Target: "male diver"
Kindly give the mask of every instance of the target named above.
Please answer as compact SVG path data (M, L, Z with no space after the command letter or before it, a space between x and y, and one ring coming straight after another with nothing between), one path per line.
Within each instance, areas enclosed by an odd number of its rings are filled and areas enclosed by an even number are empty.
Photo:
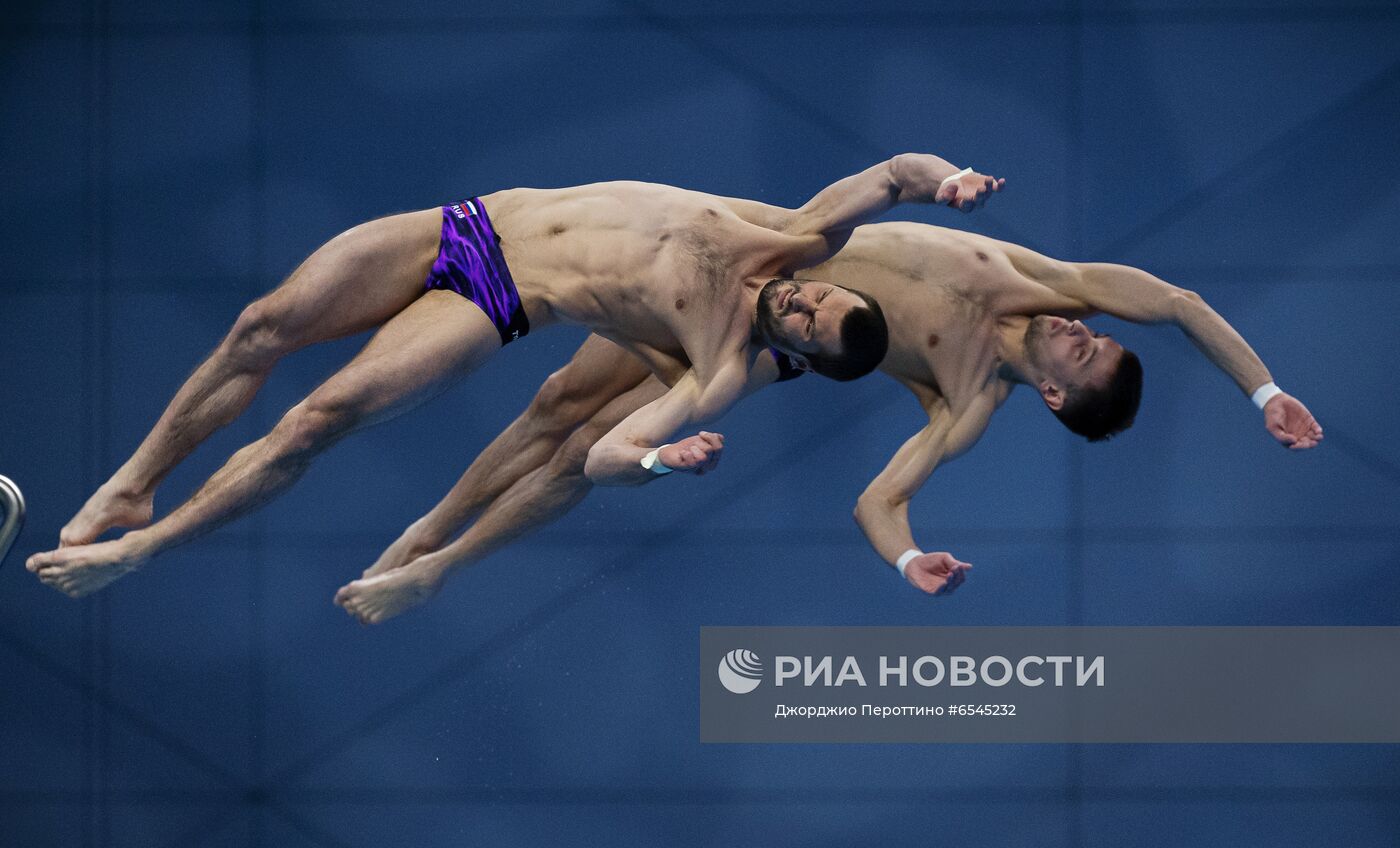
M957 589L970 566L945 551L922 552L908 522L908 503L938 466L971 449L1015 385L1029 385L1067 428L1091 441L1104 440L1130 426L1138 409L1143 371L1138 358L1110 337L1092 332L1079 320L1100 311L1137 324L1174 324L1261 408L1267 432L1293 451L1312 448L1324 437L1321 428L1301 402L1277 389L1268 370L1243 338L1198 296L1135 268L1114 264L1060 262L1020 246L964 232L915 223L883 223L859 227L835 257L798 275L809 279L781 282L769 332L794 332L816 315L830 279L854 279L882 305L889 329L889 350L880 368L908 388L927 415L927 424L905 442L856 502L855 519L879 555L919 589L938 595ZM430 512L410 526L363 575L337 592L336 601L364 623L380 622L435 595L448 574L557 518L581 500L592 487L584 469L592 444L637 408L666 392L666 384L627 351L597 336L588 338L569 364L549 377L526 411L483 451L450 493ZM746 220L767 228L784 230L798 213L746 200L724 199L726 205ZM757 361L753 385L794 375L812 364L800 351ZM662 379L677 380L678 366Z
M439 393L526 332L560 321L584 325L661 370L685 363L669 390L634 410L591 449L587 475L595 483L618 485L646 482L662 467L702 471L717 462L723 438L705 431L666 445L672 434L718 417L744 394L753 361L769 347L804 358L815 371L842 381L873 371L886 352L886 328L878 303L856 290L827 285L808 322L759 322L759 314L786 310L792 290L782 279L835 253L854 227L901 202L940 202L970 212L1001 183L927 154L902 154L825 188L775 230L748 222L718 197L661 185L620 181L553 190L515 189L361 224L318 248L278 289L247 307L216 351L190 376L140 447L61 532L59 550L32 555L26 566L47 584L76 598L101 588L158 554L251 511L289 488L319 453L353 431L399 414ZM381 328L356 357L287 413L267 435L240 450L185 503L149 527L155 486L195 446L243 412L279 358L309 344L377 327ZM114 526L137 528L110 542L93 541Z

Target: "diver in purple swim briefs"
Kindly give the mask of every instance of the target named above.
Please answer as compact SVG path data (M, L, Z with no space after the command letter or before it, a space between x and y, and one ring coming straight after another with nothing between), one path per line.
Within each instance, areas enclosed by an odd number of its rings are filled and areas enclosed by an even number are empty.
M352 432L399 414L437 394L481 365L506 343L556 322L579 324L619 344L656 373L671 375L668 391L633 412L590 448L587 478L603 485L640 485L676 470L700 475L717 465L724 438L698 427L719 417L751 388L751 372L775 368L774 348L797 366L840 380L856 379L878 367L887 350L887 329L878 303L863 293L826 282L792 280L794 271L822 262L839 250L854 227L903 202L943 203L970 212L1002 183L927 154L902 154L823 189L776 230L745 221L723 198L661 185L620 181L562 189L510 189L439 208L390 216L354 227L319 248L277 289L246 307L227 336L186 381L140 446L61 531L59 549L32 556L26 566L47 584L74 597L94 592L160 554L253 510L288 489L321 451ZM242 414L280 357L308 345L378 327L358 356L285 414L268 434L239 450L184 503L152 525L154 491L162 479L206 438ZM111 541L95 541L112 527L136 528ZM362 620L374 614L345 605ZM676 432L694 433L671 444Z

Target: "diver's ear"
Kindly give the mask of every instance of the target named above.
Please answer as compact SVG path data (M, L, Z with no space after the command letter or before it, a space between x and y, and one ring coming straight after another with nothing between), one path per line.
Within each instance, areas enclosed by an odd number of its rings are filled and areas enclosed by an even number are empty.
M792 365L802 371L806 372L813 371L811 364L806 358L800 355L789 354L789 359Z
M1057 412L1062 409L1066 398L1065 393L1057 386L1049 380L1044 380L1038 385L1038 390L1046 406L1053 411Z

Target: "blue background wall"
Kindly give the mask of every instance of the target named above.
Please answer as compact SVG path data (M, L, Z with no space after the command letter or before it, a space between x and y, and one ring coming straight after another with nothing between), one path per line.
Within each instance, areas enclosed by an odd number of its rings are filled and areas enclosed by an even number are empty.
M0 337L6 385L0 408L0 467L30 494L30 526L0 577L0 845L785 844L1285 845L1390 845L1400 838L1400 753L1391 746L700 746L697 713L697 628L717 624L1400 624L1400 451L1395 446L1400 200L1400 11L1392 3L1168 0L1115 3L708 2L704 4L531 0L491 10L454 2L76 0L10 5L0 29ZM939 472L912 510L922 539L978 564L965 589L945 602L920 597L872 557L848 516L856 493L919 422L917 407L883 376L844 388L809 379L762 394L730 417L721 475L595 495L563 523L456 578L432 605L380 628L360 629L330 598L436 498L582 338L574 328L533 335L437 403L337 446L288 497L81 603L47 590L21 568L137 443L187 373L248 302L325 239L361 219L506 187L637 177L794 205L831 180L902 150L928 150L1009 178L1010 190L976 217L919 207L899 214L1018 240L1059 256L1133 262L1203 294L1254 343L1283 386L1307 402L1328 431L1321 449L1293 456L1273 444L1254 409L1173 330L1111 327L1142 354L1149 372L1139 425L1108 446L1080 445L1019 392L972 455ZM358 348L358 339L302 353L283 365L247 417L214 439L167 482L156 506L165 510Z

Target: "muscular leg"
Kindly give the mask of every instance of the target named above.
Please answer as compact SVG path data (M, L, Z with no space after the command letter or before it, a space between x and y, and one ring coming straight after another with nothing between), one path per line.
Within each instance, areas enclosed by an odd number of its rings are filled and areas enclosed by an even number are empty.
M205 533L271 500L298 480L316 455L353 431L395 416L439 393L490 357L501 345L498 332L482 310L455 293L432 290L387 323L356 358L285 415L268 435L238 451L192 498L161 521L113 541L66 548L32 557L27 565L43 581L71 595L80 596L99 589L156 554Z
M112 527L143 527L151 521L154 490L162 479L201 442L236 418L247 407L277 361L286 354L310 344L352 334L379 326L417 299L437 251L442 213L436 209L387 217L354 227L320 247L276 290L246 307L222 342L186 381L132 457L97 491L60 533L61 546L87 544Z
M440 549L499 496L525 477L545 465L570 435L614 399L650 376L647 368L639 359L602 337L590 335L568 364L548 377L527 408L472 463L456 485L431 511L411 525L362 576L370 577L401 566L426 553Z
M580 502L593 487L583 472L588 453L594 443L637 409L665 393L667 386L649 375L640 384L612 400L593 417L569 436L547 462L517 480L504 494L493 500L476 522L462 536L444 548L421 555L401 567L354 581L338 591L335 601L364 623L380 623L434 596L450 572L475 563L501 547L556 520Z

